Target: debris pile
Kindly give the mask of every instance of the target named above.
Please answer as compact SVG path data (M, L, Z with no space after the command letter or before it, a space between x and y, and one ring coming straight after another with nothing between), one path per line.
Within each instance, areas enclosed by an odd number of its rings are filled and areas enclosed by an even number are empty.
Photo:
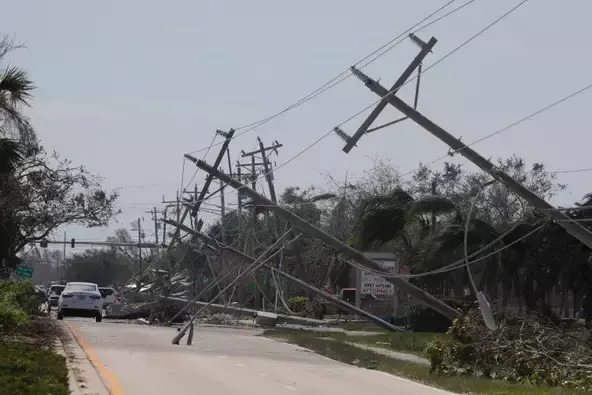
M454 321L445 340L436 340L429 343L426 349L433 371L451 375L473 375L508 381L555 387L565 387L588 391L592 390L592 336L582 323L576 320L563 321L534 313L524 316L501 310L495 310L494 314L499 327L496 331L488 331L478 309L473 309Z
M220 325L236 325L236 319L234 319L231 315L223 313L216 313L212 315L205 318L205 322L209 324Z

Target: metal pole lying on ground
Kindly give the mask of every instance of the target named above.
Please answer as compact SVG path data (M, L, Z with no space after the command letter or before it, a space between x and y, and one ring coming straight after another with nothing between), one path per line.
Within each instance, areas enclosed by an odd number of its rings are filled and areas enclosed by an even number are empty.
M390 331L400 331L398 328L383 320L371 314L348 303L341 299L330 294L301 280L275 268L271 265L267 264L263 264L263 267L276 273L299 286L315 293L324 299L332 303L338 307L350 313L362 316L379 326ZM208 244L214 247L229 251L241 259L251 264L255 262L255 258L252 257L229 246L219 244L213 239L202 233L193 231L191 234L201 239ZM179 224L173 223L172 225L176 226Z
M337 239L306 221L290 211L276 204L223 173L213 168L204 161L193 158L188 158L196 163L198 167L220 179L229 185L236 189L241 189L242 193L250 197L257 204L268 207L284 218L295 227L306 233L318 238L327 244L358 263L374 270L378 272L382 272L390 276L391 274L384 271L381 266L355 249L344 244ZM385 279L395 286L415 297L423 301L430 307L451 320L460 316L460 312L449 306L428 293L401 278L389 278Z
M265 251L243 272L238 274L233 281L218 294L192 316L189 322L183 326L177 335L172 339L172 344L179 344L180 339L184 336L186 332L198 315L217 299L222 294L231 287L242 277L247 274L251 274L257 270L262 265L282 250L284 246L266 258L263 257L284 239L290 232L287 232L277 240ZM288 244L296 240L299 236L291 240Z

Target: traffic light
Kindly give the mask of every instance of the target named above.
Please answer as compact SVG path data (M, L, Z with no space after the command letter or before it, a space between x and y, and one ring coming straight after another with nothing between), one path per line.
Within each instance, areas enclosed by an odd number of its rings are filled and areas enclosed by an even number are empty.
M47 240L41 240L40 243L40 247L45 248L49 247L48 246L48 244Z
M71 248L75 248L75 238L72 238L71 241Z

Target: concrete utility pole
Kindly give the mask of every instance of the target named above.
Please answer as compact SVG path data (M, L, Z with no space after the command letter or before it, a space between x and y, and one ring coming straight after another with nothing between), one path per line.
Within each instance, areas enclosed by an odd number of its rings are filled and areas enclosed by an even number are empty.
M345 301L330 294L282 271L275 268L269 264L262 264L264 268L270 271L274 271L287 280L306 290L311 291L340 308L353 314L359 315L364 317L375 323L379 326L390 331L400 331L398 328L385 321L346 302ZM256 259L231 247L224 245L219 245L215 240L204 234L199 232L193 232L183 229L201 239L208 245L217 250L224 250L236 256L241 260L249 264L255 263ZM171 223L176 227L178 224Z
M268 207L295 227L308 234L321 240L343 254L361 265L390 276L390 273L384 272L380 265L375 262L358 251L344 244L337 239L306 221L290 211L274 203L233 179L220 172L203 161L195 159L195 161L198 167L227 183L229 185L236 189L241 189L244 194L252 198L255 202ZM413 296L423 301L429 306L451 320L461 315L458 311L439 300L433 296L401 278L395 278L389 277L385 279L395 286L403 290Z
M413 34L409 34L413 41L421 47L421 51L419 53L395 82L390 91L396 93L412 74L421 64L426 56L430 53L437 42L437 38L433 37L426 44L418 40ZM363 135L368 132L368 129L386 107L388 103L387 99L382 99L371 113L361 125L353 136L350 138L343 132L337 134L346 140L346 145L343 149L344 152L349 153ZM407 119L407 117L405 117L373 129L373 131L383 128ZM416 100L415 104L417 105L418 89L417 85L416 92Z
M453 153L459 153L476 165L495 179L503 183L519 196L541 211L546 216L555 221L569 233L588 247L592 249L592 232L573 220L527 188L497 167L492 163L435 123L394 95L390 94L388 90L356 68L352 66L351 71L363 81L366 86L380 97L385 97L391 105L403 113L419 125L442 141L455 151Z

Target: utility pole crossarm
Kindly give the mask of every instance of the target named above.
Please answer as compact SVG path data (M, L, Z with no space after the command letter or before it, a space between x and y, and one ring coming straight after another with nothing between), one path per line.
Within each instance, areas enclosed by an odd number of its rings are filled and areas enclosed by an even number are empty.
M210 183L211 185L212 177L208 176L198 198L195 203L194 207L190 210L188 209L184 210L183 216L179 219L180 224L184 222L188 214L191 212L192 216L196 217L202 201L203 201L205 196L208 192L209 187ZM224 136L225 140L217 157L215 163L217 168L218 167L223 158L234 135L235 131L236 130L232 129L227 132L223 132L217 129L216 133ZM175 232L171 238L167 251L171 251L170 250L179 237L179 229L177 228ZM185 154L185 158L189 159L195 163L196 159L192 156L188 154Z
M192 217L196 217L198 211L205 196L208 192L209 188L213 178L211 175L208 175L197 200L191 212ZM214 167L218 168L225 155L229 145L234 135L235 131L234 129L230 129L230 131L225 134L225 140L222 146L214 163ZM185 157L195 163L195 158L190 155L186 154Z
M386 97L390 104L446 144L456 152L462 155L494 178L500 181L522 198L538 209L542 209L543 214L555 221L569 233L588 247L592 249L592 232L573 220L562 212L555 209L555 207L534 193L507 174L499 169L495 165L441 127L394 95L389 94L387 90L376 81L366 75L358 69L352 68L352 72L363 81L368 88L379 96Z
M384 271L378 264L358 251L344 244L332 236L306 221L290 211L276 204L223 173L214 168L201 160L197 160L196 166L211 174L236 189L241 189L243 194L249 196L256 203L267 206L279 216L284 217L285 220L303 232L315 237L321 240L346 256L362 265L380 272ZM412 284L400 278L390 278L389 276L386 280L401 289L423 301L429 306L451 320L459 316L459 312L441 301Z
M279 148L283 147L283 145L276 141L275 141L273 145L265 148L262 147L258 150L253 151L247 153L243 151L241 151L241 155L243 158L249 156L255 155L261 153L265 153L266 151L273 150L277 150L277 148Z
M391 95L395 95L412 74L420 65L426 56L430 53L437 42L437 38L433 37L424 45L420 45L422 49L396 81L390 90ZM351 150L368 130L368 129L386 107L388 105L388 101L386 97L383 98L371 113L361 125L353 136L346 139L346 144L342 151L348 154ZM386 125L394 124L405 119L400 119ZM348 137L341 134L340 134L341 137ZM381 128L386 126L385 124ZM352 67L352 72L354 68Z

